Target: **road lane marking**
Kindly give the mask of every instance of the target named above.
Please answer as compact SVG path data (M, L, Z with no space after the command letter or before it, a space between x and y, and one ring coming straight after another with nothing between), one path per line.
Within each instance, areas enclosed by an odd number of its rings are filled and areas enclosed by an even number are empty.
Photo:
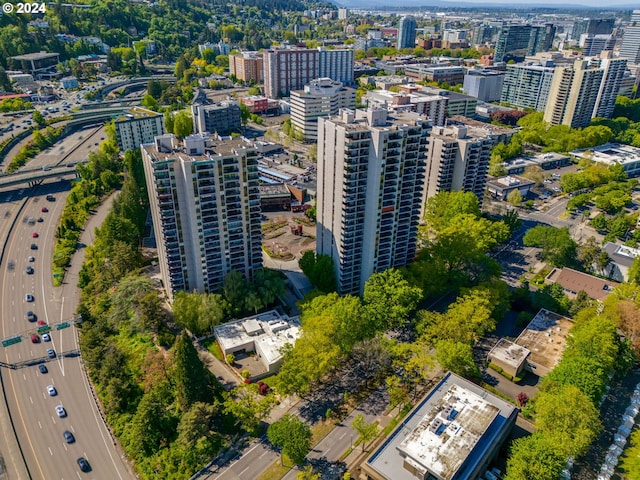
M33 402L33 398L31 396L29 397L30 399L31 404L35 403Z
M42 425L40 421L38 419L38 422L37 422L39 426L40 429L42 429Z
M53 456L53 453L50 447L47 447L49 451L51 456Z

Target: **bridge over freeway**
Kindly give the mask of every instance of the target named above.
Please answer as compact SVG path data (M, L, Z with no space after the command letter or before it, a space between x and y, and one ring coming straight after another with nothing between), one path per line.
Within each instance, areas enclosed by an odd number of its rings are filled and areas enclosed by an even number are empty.
M24 170L14 173L0 176L0 189L17 185L26 184L30 187L41 184L44 180L54 178L61 179L69 179L78 178L79 176L75 169L69 164L65 165L55 166L36 169L25 171Z

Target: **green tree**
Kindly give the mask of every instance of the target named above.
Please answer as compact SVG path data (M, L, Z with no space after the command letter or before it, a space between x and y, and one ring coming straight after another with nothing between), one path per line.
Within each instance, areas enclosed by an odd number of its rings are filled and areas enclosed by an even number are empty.
M425 212L425 221L430 228L438 232L449 226L456 217L463 214L471 215L475 218L479 218L481 213L477 196L471 192L458 191L452 192L446 191L442 191L427 200Z
M623 453L621 460L621 467L627 478L631 479L640 478L640 430L634 430L631 435L630 440L630 444Z
M174 133L174 116L171 111L166 111L164 114L164 118L165 128L168 133Z
M193 123L191 115L185 110L181 110L175 114L174 118L173 129L173 133L179 138L184 138L190 135L193 131Z
M571 385L563 385L553 391L543 391L534 399L535 421L537 431L546 436L555 444L558 452L565 458L569 456L577 457L584 454L602 429L598 410L587 395L582 392L578 387Z
M183 414L177 427L178 439L177 439L180 444L190 447L195 447L198 443L214 434L214 428L215 418L218 413L216 406L201 402L197 402L192 405L190 409Z
M303 470L298 472L296 475L297 480L320 480L321 476L321 473L318 473L314 472L313 467L312 465L306 465Z
M391 268L381 272L372 274L365 284L363 300L370 319L375 323L377 331L382 331L403 326L408 320L410 315L415 309L422 296L421 290L417 287L412 286L405 280L397 269Z
M187 334L181 333L176 339L173 349L174 372L173 376L176 388L176 396L180 407L183 412L189 410L194 403L199 402L209 403L212 399L212 393L209 381L209 373L200 360L196 350Z
M242 384L234 389L231 394L227 399L224 406L226 412L236 418L241 427L250 433L255 434L261 421L267 418L272 408L275 404L276 400L273 394L261 395L257 384L252 384L248 385Z
M46 124L46 120L42 113L38 110L35 110L32 115L33 120L37 125L37 126L41 128L45 126Z
M446 371L449 370L457 374L466 378L480 378L480 371L477 365L475 364L471 345L467 343L455 342L448 340L442 340L437 343L436 348L436 357L442 369Z
M375 421L371 423L367 423L363 415L359 414L354 417L352 424L352 428L359 434L362 439L363 452L365 451L367 442L371 441L376 437L378 430L378 425Z
M163 88L161 82L157 80L151 79L150 79L147 84L147 93L157 100L161 97Z
M558 446L555 442L545 435L539 433L535 433L531 436L518 439L513 442L507 462L506 472L504 478L506 480L556 480L560 478L566 464L566 457L559 451Z
M157 111L159 107L157 100L152 96L149 94L145 94L145 95L142 100L141 103L144 107L150 110Z
M577 245L570 235L568 228L558 228L550 226L537 226L527 231L523 239L524 244L528 246L534 246L542 248L541 257L556 266L561 267L574 264L576 257Z
M267 430L267 436L270 442L284 454L288 456L295 464L302 465L311 448L311 431L308 425L295 416L290 414L286 414L279 420L271 424Z
M518 189L514 189L507 195L507 199L506 200L510 203L515 206L519 206L522 202L523 198L522 195Z

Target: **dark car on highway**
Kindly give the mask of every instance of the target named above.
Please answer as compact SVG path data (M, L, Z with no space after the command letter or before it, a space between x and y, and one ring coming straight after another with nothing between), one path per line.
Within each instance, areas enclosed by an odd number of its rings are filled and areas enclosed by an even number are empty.
M63 433L64 438L66 442L66 443L70 444L75 442L75 438L73 434L70 431L66 430Z
M88 462L84 457L77 458L77 462L80 468L83 472L89 472L91 471L91 467Z

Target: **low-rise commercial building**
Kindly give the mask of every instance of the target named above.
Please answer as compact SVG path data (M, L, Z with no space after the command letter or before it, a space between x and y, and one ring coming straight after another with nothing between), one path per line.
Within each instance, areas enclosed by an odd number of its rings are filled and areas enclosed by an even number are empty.
M362 466L363 478L370 480L413 480L417 479L464 480L478 479L487 468L508 436L515 422L518 410L515 406L471 382L449 372L416 406Z
M570 331L574 324L572 319L547 310L541 309L514 342L502 338L488 354L489 361L500 368L506 373L515 377L521 377L525 370L531 372L540 377L547 375L558 363L566 346L566 341Z
M622 165L625 171L629 177L635 177L640 175L640 148L628 145L613 143L608 143L587 149L575 150L569 153L575 157L583 158L611 166L617 164Z
M613 280L619 282L625 282L629 280L629 270L634 261L640 254L640 250L636 248L626 246L611 242L606 242L602 249L609 255L610 261L605 270L608 277Z
M523 177L515 175L509 175L501 177L494 178L487 181L487 189L490 195L495 199L504 201L513 191L518 190L523 198L526 198L535 182Z

